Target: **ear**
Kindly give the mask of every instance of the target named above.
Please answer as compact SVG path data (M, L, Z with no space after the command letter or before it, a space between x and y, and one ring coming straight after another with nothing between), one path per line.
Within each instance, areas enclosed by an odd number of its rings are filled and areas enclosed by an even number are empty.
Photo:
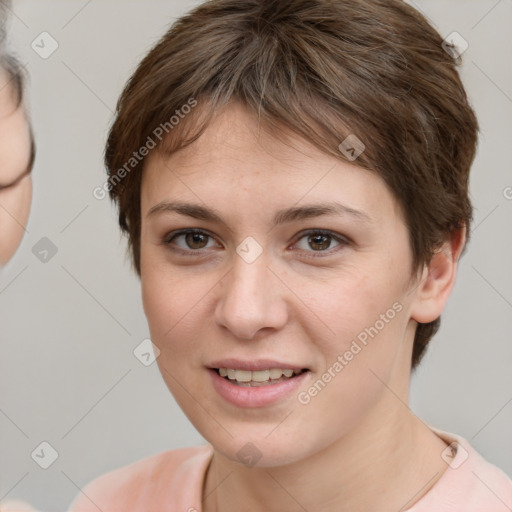
M465 244L466 238L466 228L465 227L452 231L449 238L434 254L429 265L424 267L422 275L416 286L415 298L411 310L411 318L419 323L428 323L433 321L441 315L446 303L455 283L456 274L458 266L458 261Z

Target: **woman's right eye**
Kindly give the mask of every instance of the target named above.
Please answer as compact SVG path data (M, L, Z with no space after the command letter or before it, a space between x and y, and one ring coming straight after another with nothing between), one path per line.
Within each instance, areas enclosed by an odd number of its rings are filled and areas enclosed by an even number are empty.
M217 246L212 236L205 232L200 230L193 230L189 229L171 233L166 236L163 242L174 250L177 246L178 252L187 253L187 254L201 252L202 249L208 249ZM208 245L209 240L213 245Z

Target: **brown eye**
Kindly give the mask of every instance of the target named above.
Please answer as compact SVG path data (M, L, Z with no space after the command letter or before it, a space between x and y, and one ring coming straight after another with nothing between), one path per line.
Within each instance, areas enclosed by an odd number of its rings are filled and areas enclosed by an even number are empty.
M310 231L302 234L302 235L295 244L295 247L300 250L312 253L322 253L324 252L330 254L340 248L349 244L349 242L346 238L328 231L317 230L315 231Z
M321 234L314 235L308 235L308 243L310 247L316 250L320 250L322 251L328 249L331 243L331 237L327 235Z
M199 233L189 233L184 235L187 246L192 249L201 249L205 247L207 243L209 236Z
M169 235L164 239L164 243L170 246L174 246L183 252L198 252L205 249L214 247L217 244L212 245L208 242L214 242L213 237L203 231L195 230L185 230L180 232Z

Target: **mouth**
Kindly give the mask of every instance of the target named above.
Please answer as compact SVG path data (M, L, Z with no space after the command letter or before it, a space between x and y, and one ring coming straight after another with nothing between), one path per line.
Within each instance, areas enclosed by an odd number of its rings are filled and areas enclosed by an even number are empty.
M311 371L306 368L301 369L281 368L269 368L255 371L220 367L222 368L210 368L214 371L221 377L227 380L232 384L242 387L254 387L269 386L294 379L306 372Z

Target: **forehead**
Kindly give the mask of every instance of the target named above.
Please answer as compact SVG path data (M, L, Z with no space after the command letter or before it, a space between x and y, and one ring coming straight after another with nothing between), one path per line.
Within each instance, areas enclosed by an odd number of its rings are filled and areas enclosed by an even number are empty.
M148 155L144 168L141 195L143 214L155 204L166 199L188 199L195 202L214 203L222 207L237 205L245 211L251 206L275 210L294 203L318 201L338 200L355 209L363 209L378 217L386 207L390 214L399 214L396 202L383 181L377 174L322 152L306 140L290 132L284 133L288 139L283 142L262 128L255 114L236 103L228 107L212 121L201 137L189 146L170 155L155 151Z

